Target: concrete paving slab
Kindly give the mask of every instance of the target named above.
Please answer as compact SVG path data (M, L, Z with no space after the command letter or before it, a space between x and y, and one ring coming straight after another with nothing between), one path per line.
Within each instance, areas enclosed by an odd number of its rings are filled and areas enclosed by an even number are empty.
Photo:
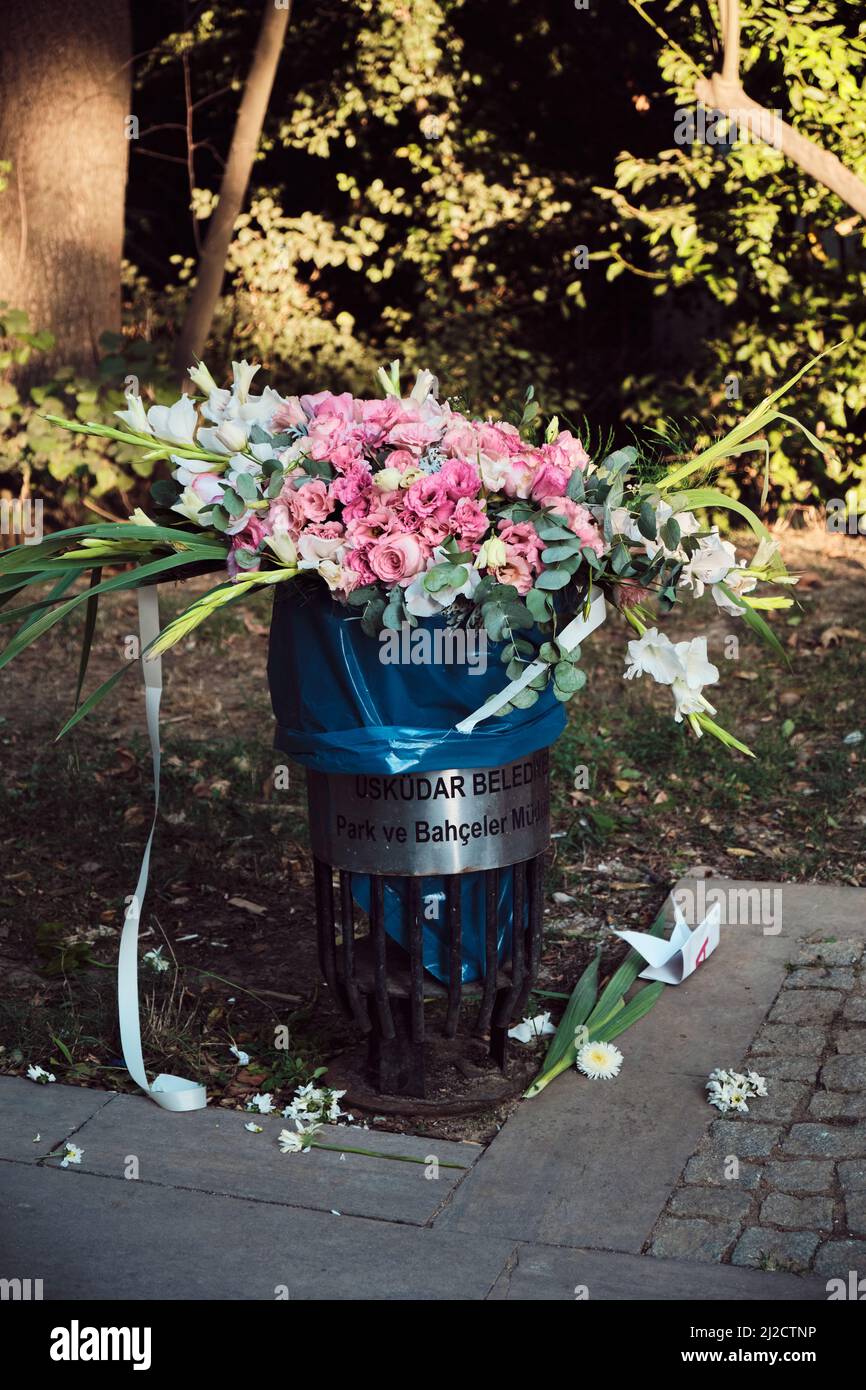
M0 1278L42 1278L45 1300L276 1300L484 1300L505 1264L511 1247L502 1240L467 1237L410 1225L328 1214L101 1177L85 1172L0 1162L3 1217L0 1227Z
M277 1145L279 1130L290 1127L285 1119L214 1108L183 1114L167 1114L143 1097L118 1095L79 1130L74 1141L84 1149L83 1170L121 1180L135 1158L138 1181L306 1208L420 1224L427 1223L482 1151L481 1146L363 1130L356 1127L324 1127L316 1137L323 1143L369 1149L395 1157L372 1157L314 1149L304 1154L282 1154ZM438 1177L426 1176L436 1171L433 1164L398 1161L400 1156L438 1160ZM251 1120L262 1126L262 1134L249 1134L243 1126Z
M81 1127L94 1114L114 1098L115 1093L49 1083L38 1084L19 1077L0 1077L0 1158L29 1162L36 1162L54 1150ZM37 1134L41 1136L38 1142L34 1142Z
M787 966L803 938L817 932L833 938L866 934L862 890L684 878L672 891L703 913L712 903L711 893L720 892L724 904L720 945L712 958L681 986L667 989L652 1011L618 1041L626 1057L622 1071L613 1087L566 1074L535 1099L519 1107L437 1219L438 1228L507 1237L517 1241L592 1247L639 1253L680 1174L714 1116L705 1099L704 1082L713 1067L736 1064L763 1021L784 980Z
M619 1300L722 1301L827 1301L826 1279L782 1273L767 1273L724 1265L699 1265L687 1260L661 1260L648 1257L593 1250L568 1250L554 1247L521 1245L514 1251L488 1298L492 1301L518 1300L531 1301Z

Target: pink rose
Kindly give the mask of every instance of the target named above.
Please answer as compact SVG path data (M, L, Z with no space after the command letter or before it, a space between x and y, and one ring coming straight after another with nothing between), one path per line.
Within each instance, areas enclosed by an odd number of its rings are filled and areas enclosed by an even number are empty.
M218 502L222 499L224 491L224 484L217 474L205 472L195 475L191 487L194 494L206 504Z
M326 521L331 514L332 506L327 487L322 480L312 480L296 488L289 485L283 489L281 496L286 502L291 517L295 518L300 526L308 522L317 523Z
M409 534L385 536L370 547L367 558L369 565L376 577L389 586L398 583L405 586L425 565L425 551L417 537Z

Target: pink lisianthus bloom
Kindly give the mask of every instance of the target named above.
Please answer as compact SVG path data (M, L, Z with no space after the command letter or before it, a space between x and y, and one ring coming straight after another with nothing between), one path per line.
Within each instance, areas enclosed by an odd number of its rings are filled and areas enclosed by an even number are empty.
M226 560L227 571L232 579L236 579L243 574L260 569L261 565L261 557L257 558L254 563L243 569L238 565L235 552L240 549L254 551L270 532L269 524L257 514L251 514L242 530L233 535L231 547Z
M328 414L316 417L311 423L308 432L310 457L318 461L331 460L336 466L344 468L361 457L363 442L353 424L345 422L340 416Z
M444 518L437 513L421 519L417 533L431 550L442 543L450 535L450 518Z
M393 533L398 527L398 519L393 509L382 506L371 508L362 518L347 520L347 536L354 546L367 546L373 544L384 536ZM348 512L343 511L344 519Z
M498 423L476 423L475 427L476 447L491 460L503 460L520 453L523 446L519 432L514 425L504 422Z
M390 429L387 436L387 442L401 449L409 450L417 459L432 444L438 441L442 432L440 426L410 419L399 422Z
M333 501L349 506L357 502L372 486L372 474L367 465L359 461L351 463L342 476L337 478L330 486L330 495Z
M365 440L373 448L379 447L385 439L388 433L402 418L402 405L392 397L383 399L363 400L356 403L360 410L360 419L362 423Z
M398 583L405 586L425 567L428 550L417 536L410 534L387 535L370 547L367 557L368 564L376 577L389 586Z
M355 417L355 405L353 397L347 392L336 395L326 390L321 392L310 394L306 394L300 398L300 404L310 418L325 415L339 418L346 424L351 423Z
M544 460L535 472L530 493L531 500L536 500L553 496L564 496L569 481L570 473L565 467L555 464L548 460Z
M532 586L533 577L529 562L523 554L513 546L506 544L506 560L504 565L495 568L493 572L500 583L514 586L520 595L525 595Z
M441 520L447 519L453 509L449 504L445 485L440 474L426 474L410 485L404 495L404 509L420 518L434 516ZM446 516L441 515L444 508Z
M472 459L477 455L479 447L475 427L463 416L457 413L452 413L441 440L440 445L443 452L452 457L463 459Z
M464 496L457 501L448 528L462 546L476 546L485 535L489 527L489 516L476 501Z
M457 459L450 459L444 463L437 476L441 481L449 497L455 501L461 498L476 498L481 488L481 478L477 469L468 461Z
M569 476L576 469L585 470L591 461L582 443L567 430L561 432L552 443L542 446L542 452L553 465L565 468Z
M500 538L510 550L526 559L528 564L535 569L543 568L541 561L541 552L544 546L534 526L529 522L517 523L501 520L497 529Z
M305 427L307 423L307 416L297 396L290 396L277 407L270 421L270 429L275 432L297 427Z
M554 496L540 499L540 505L546 510L565 518L569 527L583 544L590 548L599 556L603 554L606 548L603 536L588 509L581 504L577 504L567 497Z
M482 454L481 463L481 473L484 484L490 492L501 492L509 498L527 499L530 494L534 477L533 461L530 456L515 455L507 458L494 459Z

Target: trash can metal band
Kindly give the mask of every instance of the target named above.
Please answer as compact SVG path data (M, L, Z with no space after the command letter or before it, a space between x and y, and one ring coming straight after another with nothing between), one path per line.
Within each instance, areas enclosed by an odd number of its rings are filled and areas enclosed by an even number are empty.
M395 776L308 774L311 841L315 856L336 868L361 873L409 876L448 875L503 867L532 858L545 850L549 839L549 749L498 767L408 774Z

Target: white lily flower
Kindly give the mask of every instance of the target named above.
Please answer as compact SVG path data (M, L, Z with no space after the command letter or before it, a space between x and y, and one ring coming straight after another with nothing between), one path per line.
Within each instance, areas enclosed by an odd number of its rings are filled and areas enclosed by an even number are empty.
M431 394L434 398L438 396L439 387L438 378L427 369L421 369L417 371L415 383L410 393L409 400L421 405Z
M149 435L154 434L141 398L137 393L128 392L124 394L127 404L127 409L122 411L114 411L115 415L135 432Z
M198 523L199 514L202 510L210 507L212 503L205 503L201 497L195 492L191 486L187 486L177 501L169 509L177 512L191 522Z
M684 675L683 667L675 647L666 634L661 633L655 628L650 628L638 639L629 642L627 660L630 663L625 673L625 679L630 679L643 674L649 674L657 683L669 685Z
M240 453L235 453L230 460L229 466L225 474L227 481L234 487L239 476L247 475L255 479L260 478L262 473L261 465L258 461L246 457Z
M741 595L752 591L757 586L757 580L753 575L746 573L744 566L737 566L727 572L723 579L724 584L734 595ZM719 608L732 616L741 617L744 609L719 588L718 584L714 584L711 590L714 601Z
M208 397L220 390L206 365L201 361L197 361L195 366L188 368L188 375L191 381Z
M238 400L242 404L246 403L249 398L249 389L253 378L260 369L260 364L250 364L245 359L240 362L232 362L233 378L233 390Z
M676 643L674 650L681 664L683 677L690 690L700 690L704 685L716 683L719 679L719 669L708 661L706 636L698 636L687 642Z
M531 1018L527 1017L508 1031L508 1037L523 1043L529 1043L539 1037L553 1034L557 1031L550 1021L550 1015L549 1011Z
M140 507L136 507L130 514L129 519L130 523L141 526L149 525L154 527L157 523L143 511Z
M267 537L265 544L276 556L282 563L288 566L295 566L297 562L297 550L294 542L285 530L275 531Z
M679 583L692 588L695 597L699 597L703 594L705 586L721 582L732 568L736 568L737 560L735 548L732 543L721 539L715 530L710 536L701 538L698 543L698 547L683 569Z
M153 434L162 441L181 446L195 446L195 431L198 419L195 407L190 397L185 395L170 406L154 405L147 411L147 420Z

